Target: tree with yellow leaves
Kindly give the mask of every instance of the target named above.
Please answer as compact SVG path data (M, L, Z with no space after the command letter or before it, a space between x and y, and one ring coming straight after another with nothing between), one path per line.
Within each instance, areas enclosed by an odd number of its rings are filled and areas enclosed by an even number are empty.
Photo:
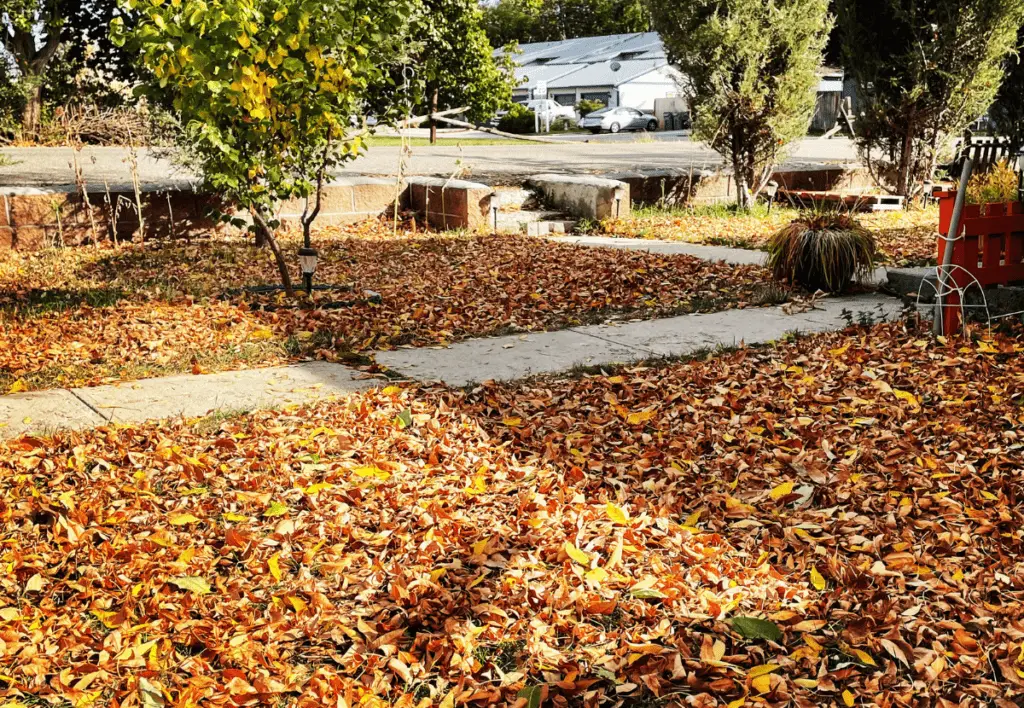
M221 195L227 203L250 214L257 242L272 249L286 292L293 292L287 263L276 241L275 205L287 199L304 198L303 229L308 244L310 226L318 214L323 183L334 167L357 156L365 147L361 135L350 130L354 117L359 115L368 90L403 51L408 19L415 9L415 0L177 0L129 0L127 5L139 18L130 29L115 21L111 36L137 54L142 68L149 76L143 89L159 101L172 103L183 128L178 142L183 158L202 174L207 188Z

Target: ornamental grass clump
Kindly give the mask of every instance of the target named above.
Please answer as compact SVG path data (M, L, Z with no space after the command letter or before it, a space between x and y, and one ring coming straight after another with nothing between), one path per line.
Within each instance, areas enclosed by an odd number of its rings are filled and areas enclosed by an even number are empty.
M804 215L794 220L774 234L769 242L767 264L776 280L797 284L811 291L842 292L855 276L862 278L873 271L876 251L875 240L871 232L861 226L847 214L829 212Z

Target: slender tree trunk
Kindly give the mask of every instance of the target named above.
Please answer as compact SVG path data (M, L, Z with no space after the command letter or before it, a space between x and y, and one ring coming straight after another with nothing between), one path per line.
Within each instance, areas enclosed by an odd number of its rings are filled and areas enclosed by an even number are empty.
M290 297L294 296L294 290L287 263L279 246L275 238L273 231L264 217L254 210L252 214L256 228L258 241L262 238L262 242L270 248L272 252L279 271L286 295Z
M898 168L896 188L896 194L899 196L908 196L910 179L911 165L913 157L913 140L914 134L913 123L908 121L902 143Z
M29 138L33 138L37 136L39 132L41 122L42 102L42 84L41 77L29 77L29 89L26 96L26 101L22 116L22 132L24 137Z
M432 145L437 143L437 121L432 117L434 113L438 113L439 93L439 89L435 87L431 89L430 100L430 107L431 117L429 122L430 130L430 142Z
M746 157L743 150L741 136L738 134L736 126L733 126L732 135L732 156L734 179L736 184L737 194L737 205L740 210L747 211L750 207L750 189L747 166L744 161Z

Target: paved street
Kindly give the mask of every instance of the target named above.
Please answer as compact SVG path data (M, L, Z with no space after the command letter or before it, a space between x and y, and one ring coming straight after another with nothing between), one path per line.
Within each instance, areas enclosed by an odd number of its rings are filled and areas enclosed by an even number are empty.
M638 135L604 136L590 142L574 139L558 145L509 141L508 145L474 145L471 138L459 146L414 147L405 174L448 176L460 170L466 176L497 182L512 182L529 175L547 172L584 174L628 170L712 168L720 164L720 158L705 147L682 136L670 141L636 142ZM14 164L0 167L0 186L36 186L74 183L71 149L59 148L3 148L0 152L14 160ZM80 159L87 182L94 185L130 182L130 171L126 163L127 152L123 148L85 148ZM795 145L787 164L854 161L857 155L849 139L826 140L806 138ZM189 179L189 173L174 166L163 150L145 149L139 153L139 174L144 183L158 183ZM399 167L399 147L377 146L346 168L344 173L383 176L395 176ZM631 137L635 142L623 142Z

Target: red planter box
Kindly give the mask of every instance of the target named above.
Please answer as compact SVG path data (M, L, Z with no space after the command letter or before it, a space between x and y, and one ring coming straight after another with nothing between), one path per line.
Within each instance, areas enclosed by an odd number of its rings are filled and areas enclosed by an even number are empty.
M1024 205L1020 201L980 205L965 205L960 230L960 238L952 242L952 264L959 266L982 286L1003 285L1024 279ZM955 192L938 192L940 210L939 231L944 236L948 236L956 194ZM959 299L955 293L946 301L950 306L945 308L945 332L950 333L956 330L960 324L959 304ZM951 277L957 288L968 288L974 281L960 269L953 269ZM938 263L943 263L947 242L946 238L938 238Z

